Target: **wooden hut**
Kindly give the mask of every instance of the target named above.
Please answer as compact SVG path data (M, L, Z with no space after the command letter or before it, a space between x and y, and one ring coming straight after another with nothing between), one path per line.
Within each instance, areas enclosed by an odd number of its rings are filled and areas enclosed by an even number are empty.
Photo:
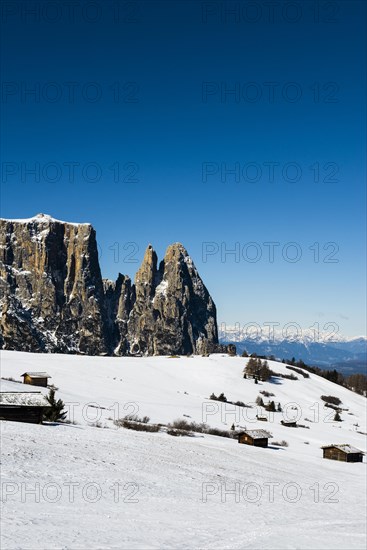
M294 420L286 420L288 421L282 420L281 423L283 426L290 427L297 427L297 422Z
M348 444L333 444L321 447L323 450L323 458L341 461L350 462L363 462L363 458L364 452Z
M38 424L42 422L43 415L46 408L51 406L50 405L45 396L40 392L0 392L0 420L4 420L13 421L34 423Z
M272 437L270 433L265 430L257 429L259 430L248 430L238 433L238 443L262 447L268 447L268 438Z
M26 372L20 376L24 377L23 378L23 383L38 386L47 387L48 383L48 378L51 378L51 376L45 372Z

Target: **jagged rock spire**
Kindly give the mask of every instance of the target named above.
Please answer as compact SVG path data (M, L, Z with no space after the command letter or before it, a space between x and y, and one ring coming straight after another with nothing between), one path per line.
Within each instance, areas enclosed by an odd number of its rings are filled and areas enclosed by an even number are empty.
M7 349L60 352L64 353L109 354L122 355L138 351L145 354L198 353L213 351L218 341L215 305L185 248L179 243L170 244L158 269L157 255L150 244L147 248L142 263L136 274L134 286L129 277L119 274L116 282L102 280L99 264L95 232L90 224L75 224L58 221L44 214L24 220L0 220L0 282L2 315L0 344Z

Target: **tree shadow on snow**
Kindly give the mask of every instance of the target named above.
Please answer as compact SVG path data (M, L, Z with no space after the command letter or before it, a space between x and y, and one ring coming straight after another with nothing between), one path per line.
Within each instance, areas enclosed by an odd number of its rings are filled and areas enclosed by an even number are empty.
M57 426L62 426L70 428L81 429L83 429L83 426L70 423L45 421L41 424L44 426L52 427Z
M283 383L283 379L280 377L272 377L266 382L269 382L271 384L278 385L282 385Z

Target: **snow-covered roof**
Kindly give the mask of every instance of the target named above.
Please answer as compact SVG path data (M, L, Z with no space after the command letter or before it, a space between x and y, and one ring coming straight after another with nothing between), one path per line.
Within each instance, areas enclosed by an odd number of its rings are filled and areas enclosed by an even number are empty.
M257 439L268 438L272 437L270 433L265 430L257 429L259 430L245 430L240 433L248 435L254 439Z
M331 444L329 445L323 446L322 449L335 448L336 448L346 453L347 454L356 453L360 453L364 454L363 451L360 450L348 444Z
M45 372L26 372L21 375L22 376L29 376L32 378L51 378L51 376Z
M0 406L13 406L42 407L46 407L50 406L50 405L45 396L40 392L0 392Z

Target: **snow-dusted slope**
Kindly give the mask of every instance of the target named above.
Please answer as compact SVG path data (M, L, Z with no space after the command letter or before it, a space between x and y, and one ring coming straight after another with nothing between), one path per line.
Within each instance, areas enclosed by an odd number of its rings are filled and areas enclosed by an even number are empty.
M314 375L296 380L278 379L274 382L256 383L241 376L245 360L218 355L190 358L107 358L3 352L1 356L1 376L18 379L27 370L47 370L58 389L57 396L68 402L78 425L39 426L2 421L3 485L2 548L256 548L365 548L366 463L348 464L322 459L321 444L348 443L365 451L366 414L364 398ZM115 428L110 419L133 412L151 417L151 421L166 423L177 418L206 422L211 426L229 428L233 422L239 427L267 429L274 435L267 450L238 444L235 440L199 434L195 437L174 438L164 433L147 433ZM256 408L237 408L207 400L210 394L223 392L230 401L253 402L263 389L275 394L272 398L287 411L276 414L266 422L253 422ZM320 395L334 395L342 400L342 423L333 422L329 409L324 409ZM311 427L294 429L281 426L280 421L293 413L299 416L299 423ZM3 380L2 390L21 391L38 389ZM289 374L284 365L270 362L272 370ZM109 429L99 429L87 425L97 419ZM271 442L285 439L290 446L278 448ZM70 497L70 482L75 482L74 501ZM235 494L224 493L235 488Z

